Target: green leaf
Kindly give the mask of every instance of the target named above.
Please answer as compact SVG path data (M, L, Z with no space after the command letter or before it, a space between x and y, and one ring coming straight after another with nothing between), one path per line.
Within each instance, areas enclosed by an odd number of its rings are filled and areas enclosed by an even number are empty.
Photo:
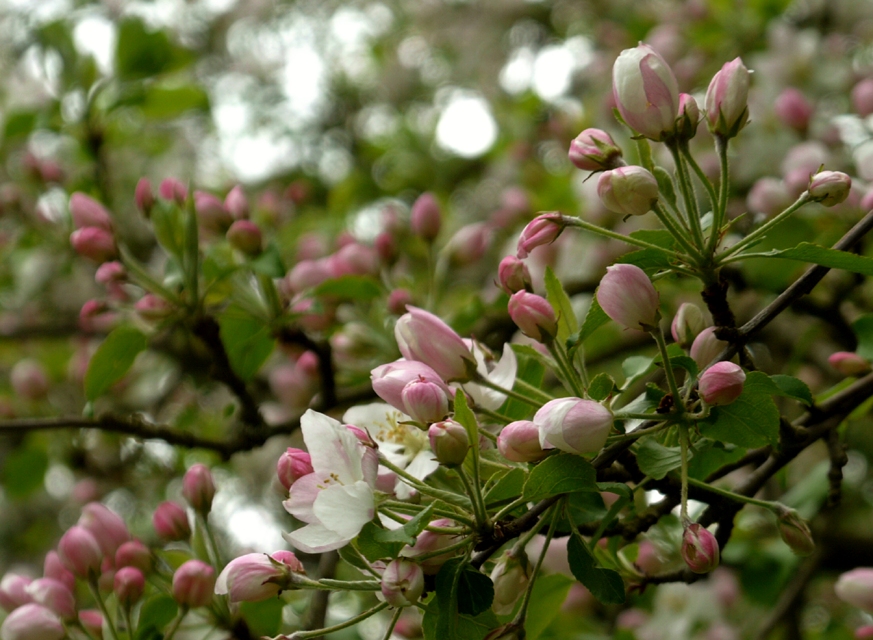
M873 314L868 314L860 317L851 325L858 342L858 346L855 353L868 360L873 360Z
M139 353L147 347L148 341L145 335L137 329L127 326L121 326L112 331L100 345L89 363L84 382L84 388L87 399L92 401L101 395L127 373Z
M184 211L173 203L158 199L152 210L150 218L157 242L181 264L184 260L185 244L185 226L186 220Z
M8 141L14 138L27 135L33 130L36 125L37 120L36 113L29 111L13 111L6 114L3 133L3 140Z
M641 377L648 373L654 362L654 358L643 356L632 356L625 359L622 364L622 370L626 378L623 388L625 388Z
M453 407L454 411L454 420L461 424L467 432L470 443L479 443L478 424L475 415L468 407L465 393L461 390L455 394ZM472 457L472 462L475 466L479 464L479 446L471 446L467 461Z
M489 631L498 626L499 622L493 612L489 610L475 617L455 613L445 618L445 624L441 625L442 617L442 612L437 598L433 598L427 605L427 609L422 620L422 630L425 640L482 640Z
M148 31L142 19L131 17L123 20L119 25L115 58L115 68L117 76L123 80L140 79L157 75L180 66L192 58L188 52L172 44L166 32L162 30Z
M516 355L518 364L516 376L516 380L521 380L537 388L541 387L544 377L546 368L542 361L542 355L537 352L535 357L521 348L527 345L511 345ZM500 412L512 420L519 420L528 416L531 412L531 406L517 399L509 397Z
M254 271L272 278L283 278L287 271L283 262L278 248L276 244L271 242L260 255L250 261L250 265Z
M402 545L414 545L417 537L425 528L430 523L430 517L434 507L434 503L432 503L401 527L392 530L388 529L380 529L375 533L374 538L376 542L384 544L400 543Z
M253 637L270 636L276 635L279 631L282 621L283 610L286 603L277 597L259 602L241 602L240 607L240 612L248 627L249 632Z
M244 381L251 380L275 348L275 343L269 327L263 321L253 317L239 306L231 305L219 318L220 336L232 368L237 375Z
M641 438L635 446L637 461L641 471L647 475L657 480L663 479L670 471L681 466L681 453L678 447L669 448L660 444L650 436Z
M873 275L873 258L821 246L806 242L802 242L795 247L782 250L772 250L767 252L755 253L749 257L762 258L781 258L816 264L836 269L840 269L869 276Z
M638 267L650 275L655 272L666 270L670 269L673 265L671 258L667 253L654 249L647 248L627 253L618 258L616 262L620 263L631 264Z
M595 522L601 519L607 512L605 505L599 492L589 491L591 492L578 492L569 494L566 499L565 511L566 519L562 519L559 523L559 531L571 531L571 524L580 525Z
M675 207L677 202L675 188L672 178L668 172L663 168L655 165L653 174L656 179L661 197Z
M527 473L520 468L514 468L507 473L488 491L484 497L486 505L500 501L514 499L522 493L523 487L526 479Z
M601 602L605 604L620 604L625 602L625 589L623 581L619 573L610 569L605 569L598 566L596 560L579 536L575 534L570 537L567 549L570 568L574 576Z
M178 117L188 111L209 111L209 98L205 91L196 85L186 85L177 87L165 87L155 86L148 89L142 107L144 116L154 119L170 119Z
M558 330L557 339L563 344L570 336L578 331L578 324L569 298L563 288L562 284L554 274L550 267L546 267L545 275L546 297L553 308L558 320Z
M526 640L536 640L557 616L574 581L565 575L560 574L538 575L532 591L525 626Z
M689 463L689 476L703 481L711 474L725 465L738 461L745 455L746 449L729 444L714 441L704 438L694 444L692 457Z
M594 400L599 402L605 400L612 395L616 387L614 379L609 375L605 373L600 373L591 381L587 391L588 395Z
M161 630L173 620L177 614L178 607L172 596L165 594L158 594L145 601L140 611L138 629L136 636L137 640L144 640L154 638L154 630Z
M701 433L708 438L749 448L778 444L778 439L780 414L772 398L774 387L778 392L778 387L767 375L760 372L749 372L747 376L742 394L731 404L715 407L707 420L700 423Z
M467 564L460 573L458 578L457 595L458 609L459 613L474 616L478 615L490 609L494 596L494 586L489 576L484 574Z
M2 469L2 477L3 487L8 496L15 499L25 498L43 485L44 477L49 465L48 457L44 449L28 446L11 450L5 457Z
M337 297L352 300L370 300L380 296L382 292L380 285L374 278L367 276L348 275L328 280L315 287L312 292L315 296L326 297Z
M595 470L586 460L577 455L566 453L561 453L551 456L542 461L532 470L524 488L523 496L528 501L538 501L555 495L583 491L597 491Z
M592 298L590 306L578 334L578 337L574 336L575 340L581 344L599 328L608 322L609 318L600 306L595 296Z
M786 375L774 375L770 377L780 391L780 395L798 400L807 406L811 406L814 401L809 387L801 380L792 376Z

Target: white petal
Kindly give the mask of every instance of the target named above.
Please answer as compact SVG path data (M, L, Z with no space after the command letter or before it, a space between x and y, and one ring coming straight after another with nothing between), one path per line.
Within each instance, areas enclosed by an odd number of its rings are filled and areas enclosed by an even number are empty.
M374 517L374 497L372 488L364 482L360 481L350 485L333 485L320 492L314 504L314 512L319 521L327 528L347 539L351 539L358 534L363 526Z
M305 443L310 454L313 468L318 475L328 477L333 474L341 483L350 484L363 479L361 464L362 451L360 441L338 421L310 409L301 418L301 427Z
M328 529L322 525L316 524L309 524L290 533L283 534L283 537L297 549L307 553L321 553L337 549L346 545L352 539L342 537L337 533Z
M322 480L315 472L301 477L292 484L289 494L289 498L282 503L287 512L304 522L311 523L318 521L313 511L313 505L318 494L323 486Z
M423 480L432 473L439 467L439 463L434 457L433 452L429 449L423 449L412 459L406 469L407 472L418 480Z

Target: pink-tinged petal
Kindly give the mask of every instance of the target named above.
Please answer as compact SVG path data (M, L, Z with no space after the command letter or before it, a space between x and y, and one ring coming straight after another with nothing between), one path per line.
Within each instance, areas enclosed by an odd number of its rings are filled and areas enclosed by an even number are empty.
M313 505L323 485L323 479L317 473L312 473L299 478L292 486L289 492L289 498L282 503L287 512L303 522L310 523L318 522L313 510Z
M313 508L315 515L323 525L349 540L358 534L363 526L373 518L375 504L372 488L361 480L351 485L333 485L321 491L315 501Z
M310 409L301 417L301 427L306 445L312 459L312 465L317 475L327 477L334 475L339 482L350 484L363 479L361 460L362 454L361 445L356 437L352 434L338 421Z
M433 451L423 449L411 460L405 470L411 475L419 480L423 480L439 468L439 462L434 458Z
M348 544L349 540L319 524L310 524L287 534L283 534L286 540L290 543L297 549L306 553L322 553L340 548Z

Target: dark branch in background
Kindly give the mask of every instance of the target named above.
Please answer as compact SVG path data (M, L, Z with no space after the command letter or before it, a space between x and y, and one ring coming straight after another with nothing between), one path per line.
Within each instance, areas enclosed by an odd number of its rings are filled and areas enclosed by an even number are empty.
M841 491L843 476L843 468L848 462L845 445L841 441L838 433L836 429L828 431L825 440L828 450L830 461L830 465L828 474L829 488L827 499L827 507L832 508L837 506L841 503L842 495Z
M326 620L328 608L328 603L331 591L323 590L315 590L312 594L310 602L309 612L306 620L305 629L310 630L324 628L326 625ZM326 578L334 578L339 560L339 555L337 551L331 551L321 554L319 562L318 573L319 579ZM315 640L322 640L324 636L319 636Z

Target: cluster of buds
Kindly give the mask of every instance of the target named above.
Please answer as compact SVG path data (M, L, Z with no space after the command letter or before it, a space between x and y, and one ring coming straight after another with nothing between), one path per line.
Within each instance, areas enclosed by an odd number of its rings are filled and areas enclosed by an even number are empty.
M70 242L74 250L79 254L99 264L106 262L116 257L118 252L115 240L111 215L99 202L81 192L75 192L70 197L69 208L75 229L70 237Z

